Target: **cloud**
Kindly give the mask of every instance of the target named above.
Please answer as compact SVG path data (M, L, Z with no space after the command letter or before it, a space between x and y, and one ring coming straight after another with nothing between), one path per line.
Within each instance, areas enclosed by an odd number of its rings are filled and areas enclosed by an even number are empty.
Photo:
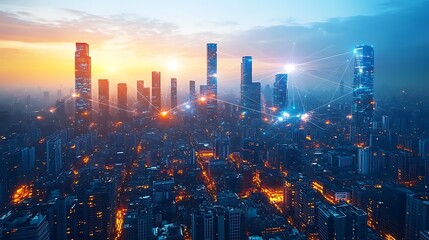
M255 63L260 59L267 64L279 65L279 61L287 61L292 56L297 62L304 62L352 50L356 44L370 44L374 46L375 52L375 81L376 89L388 89L394 91L404 88L416 90L429 89L429 83L428 79L429 73L429 46L428 42L429 36L429 16L428 12L429 3L424 3L415 7L373 16L358 16L346 18L334 18L321 23L315 23L305 26L291 26L285 25L257 28L234 34L221 48L233 55L245 55L245 51L249 51L246 55L253 54ZM334 60L343 61L347 59L347 55L317 63L335 64ZM340 77L341 73L330 77L337 82ZM351 82L351 75L345 81Z

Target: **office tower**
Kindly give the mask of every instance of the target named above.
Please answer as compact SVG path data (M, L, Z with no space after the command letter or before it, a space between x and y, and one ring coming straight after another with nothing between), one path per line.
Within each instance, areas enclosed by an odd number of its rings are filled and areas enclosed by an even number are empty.
M92 104L91 77L91 58L89 55L89 45L86 43L76 43L75 60L75 121L76 131L78 134L87 132L89 128L91 119Z
M210 117L214 116L217 110L217 44L213 43L208 43L207 46L207 101L207 110Z
M261 86L259 82L254 82L256 83L253 83L241 85L241 100L242 100L241 104L244 108L242 110L246 119L256 119L261 118Z
M429 230L429 192L424 193L418 193L420 194L411 193L407 194L406 217L406 223L405 236L407 240L419 240L420 232L425 230Z
M118 111L117 116L118 114L118 119L122 120L126 120L127 118L128 113L127 104L127 84L125 83L118 83L117 88L117 103Z
M200 95L205 96L206 96L208 92L208 88L207 85L200 85Z
M320 205L318 208L317 227L318 231L318 235L320 240L326 240L335 239L339 240L354 239L364 240L367 236L367 214L362 210L354 206L346 204L339 204L341 205L334 206Z
M220 137L215 139L214 148L215 158L218 159L223 160L227 159L230 153L230 148L231 142L229 138L227 137L222 137L222 136Z
M34 169L35 165L35 147L26 147L21 150L22 164L24 172L25 171L30 171Z
M85 226L84 229L84 239L106 239L109 235L110 229L113 227L112 224L113 206L115 194L114 192L116 183L111 182L107 182L109 183L95 181L90 183L89 189L85 192L83 200L83 218Z
M288 81L288 75L286 74L276 74L275 77L275 81L273 87L273 106L276 110L277 113L280 113L286 111L289 103L288 98L288 85L287 87Z
M391 127L390 122L391 118L389 116L383 115L382 118L382 129L385 130L390 130L390 125Z
M62 167L62 152L61 148L62 142L61 144L61 139L51 139L53 140L48 140L46 143L46 155L47 173L55 175L59 173Z
M215 208L208 206L200 206L200 208L194 210L191 214L191 236L193 240L215 240L217 229L215 228L216 222L216 217Z
M393 186L389 185L383 185L382 189L381 198L380 200L383 202L382 208L380 213L382 220L380 223L380 228L385 236L389 236L393 239L405 239L405 234L407 211L407 196L413 192L406 189Z
M109 117L109 107L110 109L109 102L109 83L108 79L99 79L98 85L99 101L99 107L100 119L103 120L104 120Z
M429 159L429 139L419 139L419 156L423 158L424 159Z
M144 81L142 80L138 80L137 83L137 109L139 113L142 113L144 111L148 111L150 106L150 88L148 87L144 87Z
M67 239L67 204L67 198L61 197L54 199L51 200L51 205L48 212L48 220L50 232L51 239Z
M263 100L263 104L265 112L268 112L268 109L272 107L273 103L273 91L270 86L271 85L267 84L262 91Z
M41 213L33 214L29 212L16 212L18 213L13 213L3 222L2 227L3 232L1 238L2 239L20 239L43 240L50 240L48 221L46 220L46 216L42 215Z
M260 83L252 83L252 58L253 57L249 56L242 57L241 70L241 104L243 108L244 116L248 119L255 119L261 117L261 87Z
M152 74L152 111L155 112L161 111L161 74L162 73L153 71Z
M245 222L243 210L239 209L228 208L224 211L226 212L225 217L225 223L226 223L224 228L226 233L224 238L222 239L235 240L239 240L244 239L246 238L245 229ZM222 220L220 215L219 217L218 215L218 222L222 222L219 219ZM218 231L218 235L222 236L222 231ZM218 229L222 229L223 227L218 225Z
M189 83L189 101L191 102L195 101L196 97L196 86L195 81L192 81L192 79Z
M318 200L316 193L314 189L307 185L301 185L297 187L296 196L295 194L296 203L294 206L294 211L293 217L299 230L309 232L315 232L316 218L316 204Z
M241 70L241 84L251 84L252 82L252 57L250 56L244 56L242 57Z
M141 209L143 210L139 210L138 214L137 227L137 239L139 240L152 239L152 235L153 220L152 211L148 209Z
M57 99L63 98L62 97L62 91L63 90L59 89L57 91Z
M368 145L369 135L372 126L374 102L373 94L374 78L374 51L372 46L364 45L358 45L355 49L354 77L353 82L352 124L352 131L351 135L353 143L357 146L363 147Z
M170 105L171 109L172 109L176 108L178 103L177 102L177 79L175 78L171 78L171 107Z

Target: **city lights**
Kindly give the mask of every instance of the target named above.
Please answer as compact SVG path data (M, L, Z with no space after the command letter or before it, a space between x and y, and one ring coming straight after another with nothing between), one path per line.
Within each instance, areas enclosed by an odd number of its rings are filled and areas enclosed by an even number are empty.
M425 97L427 86L425 69L416 53L426 57L428 50L421 47L427 32L419 31L429 3L418 1L408 6L382 9L375 3L364 1L356 8L316 1L311 4L279 1L259 2L241 1L239 11L220 0L208 6L181 1L169 8L156 1L141 3L128 1L95 7L81 0L66 5L56 0L54 6L42 6L36 1L25 1L25 6L4 0L6 24L1 24L3 41L0 50L5 60L0 75L3 80L0 115L0 208L0 235L12 239L36 235L40 239L312 239L373 239L424 238L429 235L421 212L428 212L429 154L429 101ZM273 22L268 19L284 19L285 11L299 26ZM401 27L390 26L393 19L401 19ZM299 14L307 9L318 9L310 14ZM192 18L178 18L191 11ZM342 11L331 11L334 5ZM43 7L45 11L31 11Z
M27 185L20 185L15 191L12 196L12 203L16 205L22 203L24 200L32 197L32 192L31 188Z

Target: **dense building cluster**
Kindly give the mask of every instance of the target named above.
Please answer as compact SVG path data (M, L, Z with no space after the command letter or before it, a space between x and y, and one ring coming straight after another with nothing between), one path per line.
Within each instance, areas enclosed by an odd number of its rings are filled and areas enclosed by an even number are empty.
M135 88L128 83L119 83L113 92L107 79L98 79L98 93L92 89L89 44L77 42L75 56L75 87L68 97L59 99L52 107L41 106L27 97L12 109L24 109L11 116L7 132L0 133L0 239L116 239L133 240L160 239L177 240L188 239L199 240L284 239L293 240L316 239L374 239L420 240L429 239L429 104L427 100L412 101L405 91L397 98L388 100L374 98L374 48L368 45L358 45L355 49L353 76L349 76L350 87L341 79L339 96L321 93L305 96L290 96L289 82L293 80L293 71L273 75L272 84L263 88L252 72L254 62L251 56L242 56L241 69L240 96L223 96L218 92L217 57L218 44L207 43L207 80L198 90L194 79L181 88L182 80L170 78L169 102L163 102L161 72L152 71L151 85L145 80L136 80ZM189 89L184 99L178 89ZM134 88L137 98L133 100L129 96ZM345 94L344 86L351 89Z

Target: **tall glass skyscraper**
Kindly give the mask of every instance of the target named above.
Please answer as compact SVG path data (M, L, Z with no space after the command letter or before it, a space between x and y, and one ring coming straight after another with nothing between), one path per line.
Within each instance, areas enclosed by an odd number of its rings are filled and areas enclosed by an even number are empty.
M374 50L372 46L366 45L357 45L354 51L355 55L354 69L353 90L352 115L353 122L352 125L351 141L356 145L362 147L367 146L369 141L369 135L372 127L374 103L373 93L374 85Z
M208 97L207 105L207 109L209 116L213 116L216 113L217 109L217 44L215 43L208 43L207 46L207 99Z
M241 70L241 84L248 84L252 83L252 57L250 56L244 56L242 57Z
M109 83L108 79L99 79L98 83L99 99L99 107L100 117L101 119L105 119L109 117Z
M153 71L152 74L152 111L154 112L161 111L161 73L159 72Z
M170 99L171 101L171 106L170 106L172 109L177 107L177 78L171 78L171 97L170 95L171 99Z
M196 97L196 86L195 81L191 80L189 83L189 101L191 102L195 101Z
M75 125L77 134L85 133L89 129L91 118L92 103L91 78L91 58L89 55L89 45L86 43L76 43L75 60L75 97L76 95L75 104Z
M287 88L288 80L288 75L286 74L276 74L275 77L275 81L273 87L273 105L277 110L277 112L287 111L286 110L288 106L288 86Z
M245 115L247 119L255 119L261 117L261 87L260 83L255 82L254 84L252 81L252 58L253 57L249 56L242 57L241 70L241 104L243 107L243 111L247 113Z
M117 115L119 120L127 120L128 111L127 108L127 97L128 99L127 90L127 84L125 83L118 83L117 88L117 99L118 113Z

